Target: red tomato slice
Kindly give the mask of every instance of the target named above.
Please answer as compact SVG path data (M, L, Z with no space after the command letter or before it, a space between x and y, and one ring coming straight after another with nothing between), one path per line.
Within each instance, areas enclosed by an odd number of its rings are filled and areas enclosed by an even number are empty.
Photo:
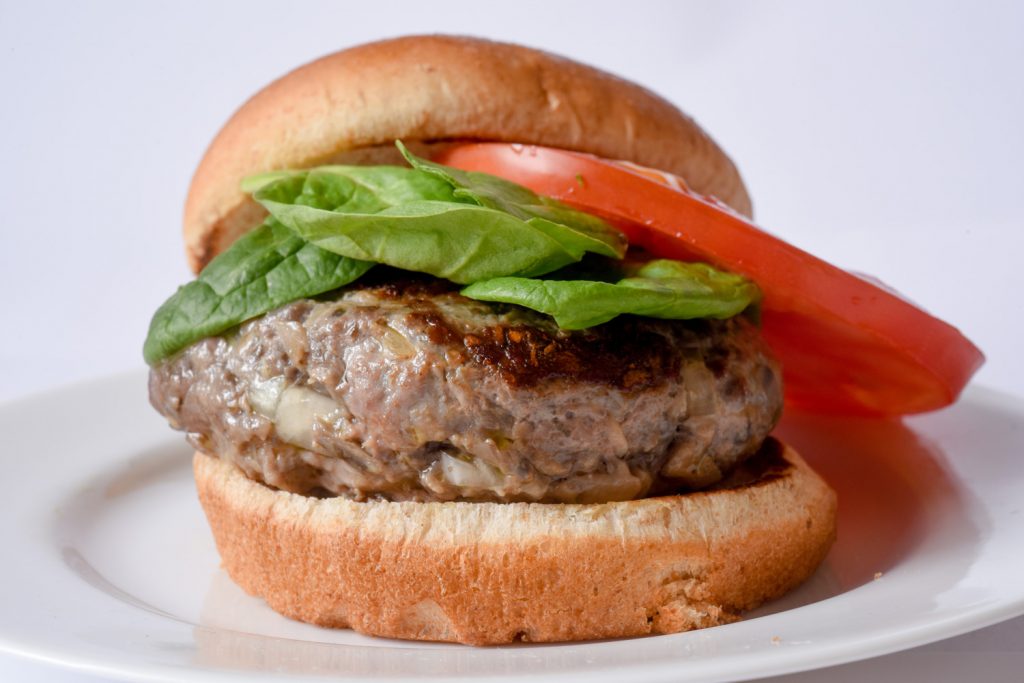
M492 173L610 220L626 233L630 241L659 256L688 260L701 260L748 277L761 287L763 333L783 364L787 403L805 409L827 412L892 415L929 411L952 403L985 357L961 332L886 290L827 263L763 231L712 198L696 195L668 174L603 160L589 155L548 148L500 143L474 143L449 147L435 160L458 168Z

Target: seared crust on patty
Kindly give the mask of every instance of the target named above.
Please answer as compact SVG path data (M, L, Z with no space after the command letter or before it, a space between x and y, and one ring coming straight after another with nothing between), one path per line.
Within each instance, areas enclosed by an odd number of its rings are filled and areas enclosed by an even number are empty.
M298 301L242 326L234 334L202 341L153 369L150 383L151 403L201 451L232 461L257 481L298 493L398 500L466 500L588 502L631 499L657 492L708 486L754 451L775 424L782 406L778 369L753 326L742 317L726 321L663 321L625 316L586 331L559 331L549 317L513 306L498 306L469 300L441 284L360 283L331 299Z
M655 324L630 316L624 316L613 324L567 334L546 318L514 307L471 302L455 295L458 286L446 281L386 268L378 268L356 286L385 301L389 300L409 306L408 321L415 327L423 331L432 343L454 349L463 349L473 361L498 372L510 387L526 388L557 379L607 385L621 389L636 390L656 386L677 375L680 363L678 356ZM451 310L451 303L466 307L468 315L476 314L476 320L449 320L442 307Z
M836 494L792 451L771 440L739 476L746 479L708 492L616 503L585 505L354 502L340 498L322 500L276 491L249 479L229 463L197 453L194 462L198 491L226 571L236 583L286 616L324 626L348 627L370 635L479 644L576 640L669 633L727 623L744 611L783 593L805 580L823 559L835 536Z

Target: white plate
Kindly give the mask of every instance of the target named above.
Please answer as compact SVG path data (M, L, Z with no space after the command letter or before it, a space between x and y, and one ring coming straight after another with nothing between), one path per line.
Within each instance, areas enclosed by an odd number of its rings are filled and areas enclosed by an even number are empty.
M0 408L6 511L0 518L0 649L110 677L138 680L224 681L270 674L278 677L392 680L430 677L434 680L527 677L536 680L717 680L750 678L813 668L886 653L954 635L1024 613L1024 514L1024 400L974 388L955 408L906 422L788 417L780 432L840 491L840 538L824 565L804 587L735 624L699 632L650 638L563 645L476 648L382 640L290 622L241 592L223 574L192 488L188 448L147 405L144 375L133 373L26 399Z

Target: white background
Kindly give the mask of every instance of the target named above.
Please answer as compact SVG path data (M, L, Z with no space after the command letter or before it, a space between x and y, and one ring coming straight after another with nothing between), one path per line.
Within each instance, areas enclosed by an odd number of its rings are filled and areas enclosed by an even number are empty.
M526 43L575 57L650 86L693 114L737 161L751 189L759 222L784 238L847 269L874 274L967 333L989 356L975 381L1018 394L1024 393L1024 360L1019 352L1024 293L1022 197L1024 190L1024 5L1019 3L601 2L478 2L226 3L30 3L0 0L0 294L0 401L73 381L142 366L141 345L151 312L188 276L179 237L181 207L192 171L210 138L238 105L267 81L323 53L376 38L415 32L467 33ZM996 678L1023 664L1024 620L976 635L831 674L958 680L951 662L971 662L980 677ZM44 668L0 660L0 679L79 680Z

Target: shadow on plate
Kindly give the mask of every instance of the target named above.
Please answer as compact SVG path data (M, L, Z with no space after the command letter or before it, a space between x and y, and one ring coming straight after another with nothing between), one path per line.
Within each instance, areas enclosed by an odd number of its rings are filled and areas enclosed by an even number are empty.
M836 491L839 499L838 537L823 566L799 589L748 614L748 618L769 615L827 599L882 578L912 554L921 552L925 543L957 544L962 562L944 563L952 581L966 573L976 546L984 536L984 520L979 517L968 493L952 474L942 450L902 422L894 419L831 417L790 412L775 433L796 448ZM941 528L941 540L932 533Z

